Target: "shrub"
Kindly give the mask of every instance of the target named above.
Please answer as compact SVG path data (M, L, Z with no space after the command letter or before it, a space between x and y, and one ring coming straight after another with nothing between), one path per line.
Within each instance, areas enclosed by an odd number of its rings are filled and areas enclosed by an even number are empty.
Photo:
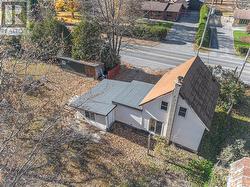
M206 183L208 183L211 177L211 176L213 165L210 161L206 160L194 159L188 163L188 166L186 170L185 168L185 173L186 173L190 181L199 185L203 185Z
M249 155L249 153L245 148L246 141L242 139L236 139L234 143L229 145L225 148L222 151L218 159L220 160L222 165L226 167L227 167L232 163L240 159Z
M69 54L71 50L71 36L69 31L65 25L59 21L52 17L47 17L46 19L39 22L35 22L31 23L28 32L27 32L23 35L21 44L23 49L29 54L36 58L44 60L52 59L56 57L57 55L62 54Z
M92 22L83 20L80 23L74 30L72 34L72 57L79 60L98 60L100 57L101 46L102 42L101 37L101 28L99 24L95 22Z
M219 187L225 187L227 186L227 182L228 172L226 169L221 167L215 166L212 171L211 178L210 183L209 181L209 186L214 187L218 186Z
M234 71L230 70L223 70L221 66L217 66L213 68L212 69L213 74L217 77L217 79L220 84L220 93L218 101L218 106L222 107L224 110L228 110L231 104L236 105L243 99L245 91L245 88L244 83L239 80L238 82L238 76Z
M104 63L105 69L108 70L112 69L114 67L118 64L120 64L120 56L117 55L115 51L111 50L113 49L111 48L109 43L104 44L101 50L101 62Z

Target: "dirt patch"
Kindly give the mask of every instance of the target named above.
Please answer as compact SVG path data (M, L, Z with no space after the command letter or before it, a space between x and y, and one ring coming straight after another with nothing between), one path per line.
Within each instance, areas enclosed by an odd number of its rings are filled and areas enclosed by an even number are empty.
M159 81L159 80L167 71L168 70L160 71L153 70L149 68L136 68L131 65L127 64L125 64L121 66L121 69L120 74L115 77L116 80L130 82L134 80L145 82L149 83L154 84Z
M135 45L149 46L151 47L156 46L160 44L160 42L149 40L135 39L136 38L123 37L123 39L122 39L124 43Z
M250 44L250 36L243 36L245 37L241 37L240 40L241 42L248 43Z

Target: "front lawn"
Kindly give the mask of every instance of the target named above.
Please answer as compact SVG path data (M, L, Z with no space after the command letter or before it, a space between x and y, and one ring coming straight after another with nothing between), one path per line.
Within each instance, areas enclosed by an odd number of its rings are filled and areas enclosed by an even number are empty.
M250 34L246 33L248 32L240 31L234 31L234 45L236 52L240 54L241 55L246 55L247 51L250 46Z

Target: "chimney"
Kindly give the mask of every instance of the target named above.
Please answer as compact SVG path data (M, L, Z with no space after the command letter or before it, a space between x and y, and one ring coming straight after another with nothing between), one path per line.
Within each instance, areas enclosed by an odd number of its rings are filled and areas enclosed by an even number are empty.
M174 121L176 113L177 106L179 97L180 90L183 83L183 78L182 76L178 76L175 86L175 89L173 91L171 96L170 107L168 115L167 125L165 131L167 142L168 143L170 142L171 134Z

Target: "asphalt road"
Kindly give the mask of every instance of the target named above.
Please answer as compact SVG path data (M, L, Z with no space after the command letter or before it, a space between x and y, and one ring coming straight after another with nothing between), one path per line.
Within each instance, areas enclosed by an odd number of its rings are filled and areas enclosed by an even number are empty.
M161 43L158 45L152 47L136 45L129 45L123 46L121 54L123 62L129 63L137 67L148 67L153 69L160 70L172 68L182 63L196 55L197 51L193 47L193 43L195 35L197 24L195 20L197 13L193 13L192 16L185 17L178 24L174 25L171 31L168 35L165 42ZM232 47L232 32L227 24L226 26L219 29L218 42L218 47L207 52L200 52L199 55L204 62L208 65L220 65L224 68L234 70L238 67L238 72L241 68L243 63L243 59L235 55L230 48ZM241 78L245 83L250 84L250 64L247 64ZM185 19L192 17L192 21Z

